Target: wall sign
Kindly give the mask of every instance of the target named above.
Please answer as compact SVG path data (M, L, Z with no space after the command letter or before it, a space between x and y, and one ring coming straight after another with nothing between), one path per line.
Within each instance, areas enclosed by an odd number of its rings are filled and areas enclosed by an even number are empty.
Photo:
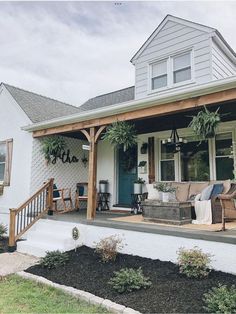
M52 157L52 161L51 162L52 164L56 164L56 163L59 158L62 162L63 163L77 163L79 160L76 156L72 155L72 157L69 149L66 151L63 150L59 155L57 155Z

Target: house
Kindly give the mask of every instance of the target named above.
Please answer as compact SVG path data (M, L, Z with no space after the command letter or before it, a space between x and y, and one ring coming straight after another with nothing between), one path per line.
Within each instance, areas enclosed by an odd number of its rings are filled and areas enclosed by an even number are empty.
M236 54L216 29L169 15L168 14L131 60L135 70L135 85L90 99L78 108L2 84L2 92L0 96L0 107L9 102L9 114L4 108L6 115L5 123L11 120L14 112L18 111L14 125L19 141L6 124L4 128L8 132L0 132L2 141L13 138L13 149L11 173L12 186L4 186L3 194L0 198L0 210L6 212L9 207L16 207L26 198L38 189L46 179L53 177L59 187L70 187L74 189L77 182L88 181L88 194L87 219L93 219L96 213L95 193L99 180L108 180L109 186L111 208L123 210L130 206L134 180L139 177L150 183L157 181L195 182L233 179L236 162L236 148L235 144L236 132ZM123 166L128 157L123 150L112 147L106 142L101 140L101 135L107 126L116 121L128 121L133 123L138 133L138 144L132 153L133 166L127 172ZM199 143L188 126L191 119L204 105L213 110L219 109L223 117L215 137ZM64 137L71 151L80 161L74 164L63 164L59 161L54 165L46 166L41 150L43 138L56 135ZM186 142L177 153L169 150L165 143L174 131ZM81 159L86 152L82 150L82 144L89 144L90 148L87 168L82 164ZM141 148L144 143L148 144L147 153L141 153ZM20 146L24 142L25 151L21 150ZM6 168L11 169L9 164Z

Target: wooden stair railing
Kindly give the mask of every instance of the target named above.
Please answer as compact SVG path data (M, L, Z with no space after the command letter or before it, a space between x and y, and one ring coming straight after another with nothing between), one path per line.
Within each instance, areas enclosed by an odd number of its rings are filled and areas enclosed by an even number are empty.
M9 249L10 251L14 250L16 246L16 242L29 228L49 210L52 210L53 206L53 179L50 179L33 195L17 209L10 209L10 216L9 239Z

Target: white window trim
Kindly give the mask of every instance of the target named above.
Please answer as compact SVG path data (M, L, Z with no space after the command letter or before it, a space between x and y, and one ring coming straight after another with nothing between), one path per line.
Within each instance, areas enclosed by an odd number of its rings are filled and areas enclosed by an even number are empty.
M6 161L7 163L6 158L7 158L5 155L5 162L0 162L0 164L5 164L5 168L3 169L6 169ZM0 144L5 144L6 147L7 143L6 141L5 141L0 141ZM3 185L4 183L4 179L2 180L0 180L0 185ZM5 173L5 170L4 171Z
M159 59L153 60L148 64L148 94L151 94L171 89L171 88L175 88L190 84L195 83L195 76L194 59L194 55L193 48L185 50L183 50L180 52L171 55L167 57L163 57ZM191 79L177 83L174 83L173 76L174 69L173 68L173 61L174 57L180 56L186 54L186 53L190 53L190 57L191 75ZM167 86L162 88L152 89L152 65L160 63L165 61L167 61Z

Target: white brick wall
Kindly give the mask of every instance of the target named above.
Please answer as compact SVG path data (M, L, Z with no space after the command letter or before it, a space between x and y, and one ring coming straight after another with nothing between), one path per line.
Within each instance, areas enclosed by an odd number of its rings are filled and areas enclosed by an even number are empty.
M88 182L88 163L86 169L81 160L85 152L88 159L88 151L82 151L82 145L87 143L87 142L76 139L64 137L68 149L70 149L71 156L74 155L79 159L79 163L64 163L60 160L58 160L55 165L51 164L47 165L42 152L42 139L33 139L33 147L31 167L31 178L30 193L31 195L36 191L42 186L43 182L50 178L54 178L54 181L58 188L72 188L72 199L74 203L74 198L76 183L81 182Z

